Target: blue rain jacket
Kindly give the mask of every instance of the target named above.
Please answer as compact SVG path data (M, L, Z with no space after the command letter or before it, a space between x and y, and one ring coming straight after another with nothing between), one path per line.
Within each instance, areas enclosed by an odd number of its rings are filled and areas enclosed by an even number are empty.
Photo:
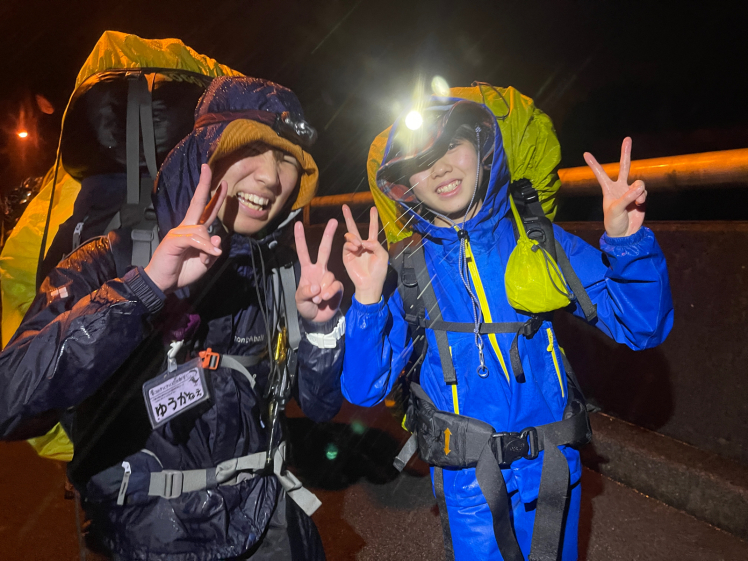
M37 437L59 420L76 447L68 474L81 493L83 505L93 524L89 531L120 559L146 560L210 561L249 554L263 536L283 491L275 475L262 475L231 485L185 493L172 500L148 495L150 473L164 469L185 470L213 467L223 461L268 449L268 432L262 418L268 406L262 396L268 382L269 360L248 368L258 379L255 390L241 373L223 367L207 375L210 400L179 415L153 431L146 416L141 384L165 371L165 343L184 338L187 352L180 363L209 347L220 354L257 355L267 350L265 321L257 298L265 298L265 308L272 310L273 290L270 267L273 256L292 251L277 244L282 230L278 223L260 241L237 235L223 237L223 255L200 281L166 299L141 268L130 267L131 247L129 231L116 232L85 244L51 271L11 342L0 355L0 438ZM218 123L194 131L173 150L161 167L154 201L162 234L180 223L187 210L198 181L201 163L206 163L227 123ZM316 421L330 420L343 403L339 379L342 366L343 339L332 349L315 347L303 334L331 332L340 318L321 324L300 319L302 338L299 346L296 397L306 415ZM254 78L216 78L199 103L195 114L253 109L302 114L296 95L281 86ZM295 506L295 546L315 559L323 558L311 520ZM132 468L124 506L116 505L125 459ZM267 268L259 267L261 254Z
M597 327L613 339L637 351L661 344L672 327L673 309L665 258L651 230L645 227L627 238L601 237L601 252L555 225L554 232L598 311ZM487 422L498 431L513 431L561 420L568 395L565 372L551 323L546 321L531 340L519 336L519 350L527 382L518 384L511 371L509 350L514 334L496 335L510 377L507 381L487 335L483 337L488 378L480 378L476 372L480 362L472 333L447 333L457 377L458 413ZM346 345L342 381L343 395L352 403L369 406L379 403L390 392L413 350L398 290L375 305L361 305L355 298L347 314ZM478 214L465 224L491 313L493 322L523 322L528 318L517 313L507 302L504 279L508 258L516 246L508 200L509 173L499 128L494 119L494 156L484 203ZM457 559L501 559L494 539L490 513L472 468L457 470L444 469L444 488ZM458 271L459 241L454 229L435 226L411 211L413 230L423 235L425 259L444 321L473 323L471 303ZM520 459L502 472L515 508L515 529L523 552L528 555L534 515L526 517L524 505L537 499L542 465L542 452L536 460ZM427 329L428 351L420 372L420 384L439 409L456 412L452 387L445 384L433 330ZM566 543L563 559L575 559L578 503L573 506L566 526L574 545ZM569 463L572 485L582 476L579 453L572 448L561 447ZM573 312L583 318L579 305ZM578 491L571 499L578 501Z

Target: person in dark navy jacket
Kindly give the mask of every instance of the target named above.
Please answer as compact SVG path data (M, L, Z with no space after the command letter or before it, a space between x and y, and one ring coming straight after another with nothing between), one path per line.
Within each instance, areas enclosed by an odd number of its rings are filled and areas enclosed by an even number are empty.
M69 471L91 523L90 533L115 559L214 560L237 557L256 559L324 559L320 538L309 515L319 503L284 467L283 427L267 409L276 396L281 373L297 381L289 390L312 421L328 421L340 409L344 319L338 309L343 288L326 267L336 223L327 223L316 263L309 256L301 223L295 225L298 259L281 235L317 189L318 169L307 150L317 133L304 121L301 106L292 91L271 82L253 78L217 77L197 105L195 129L169 154L160 171L153 199L162 241L145 268L129 266L133 246L128 232L120 231L84 244L49 274L16 334L0 357L0 435L7 439L41 434L59 420L76 447ZM182 364L200 365L187 373L177 376ZM292 342L294 330L301 335L294 350ZM288 295L288 270L294 293Z

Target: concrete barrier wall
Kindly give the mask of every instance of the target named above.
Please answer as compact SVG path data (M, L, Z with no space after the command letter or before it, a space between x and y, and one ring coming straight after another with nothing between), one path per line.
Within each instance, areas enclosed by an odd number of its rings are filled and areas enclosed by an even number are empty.
M606 413L748 465L748 298L748 222L649 222L668 260L675 310L674 328L666 342L659 348L637 352L612 342L595 329L562 313L557 313L555 322L559 340L566 350L585 391ZM561 226L596 246L603 229L602 223L566 223Z
M748 222L649 222L667 257L675 305L675 326L667 341L660 348L636 352L610 341L596 329L564 313L558 313L555 321L560 343L565 348L586 393L606 413L748 465L748 301ZM604 226L595 222L568 222L560 225L596 247ZM340 226L333 250L331 268L346 285L346 305L354 291L340 262L344 229ZM320 238L323 225L309 228L310 248Z

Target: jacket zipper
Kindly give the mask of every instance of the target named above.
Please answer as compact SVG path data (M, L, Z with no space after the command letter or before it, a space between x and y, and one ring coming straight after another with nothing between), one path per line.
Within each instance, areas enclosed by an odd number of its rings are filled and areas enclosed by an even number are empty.
M453 383L455 384L451 384L452 390L453 403L454 413L458 415L460 414L459 409L459 404L457 388L457 383ZM450 359L452 359L452 346L449 347L450 353Z
M552 328L548 327L547 332L549 345L548 346L547 351L551 353L554 365L558 380L561 390L562 398L565 397L564 389L560 370L554 346L554 340L553 335Z
M480 276L471 249L470 242L466 240L465 249L465 253L471 278L478 297L485 323L491 323L492 319L486 296ZM489 336L489 340L502 368L505 377L508 383L510 383L510 379L508 371L495 334L491 333Z

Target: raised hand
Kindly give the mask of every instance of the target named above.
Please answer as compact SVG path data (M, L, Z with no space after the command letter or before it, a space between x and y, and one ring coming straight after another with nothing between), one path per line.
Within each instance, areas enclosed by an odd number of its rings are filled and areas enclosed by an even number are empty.
M345 235L346 242L343 248L343 262L348 274L356 288L355 299L362 304L373 304L380 301L386 276L389 258L388 251L378 242L379 221L376 207L372 207L370 211L369 239L363 240L360 235L350 209L346 204L342 208L348 231Z
M326 226L319 248L316 263L312 263L306 242L303 224L299 222L295 223L294 231L297 253L301 267L301 275L295 297L297 308L300 315L308 320L319 322L329 321L335 314L339 307L343 294L343 286L327 268L334 235L338 224L336 220L331 219Z
M629 236L637 232L642 226L645 214L645 203L647 195L644 182L638 179L632 184L628 185L628 176L630 168L632 141L630 137L626 137L622 144L620 164L620 170L616 181L612 181L605 172L602 167L590 153L584 153L584 159L590 167L602 188L603 194L603 201L604 223L606 232L609 237L618 237Z
M220 245L221 240L219 236L210 236L207 227L214 221L227 193L227 186L225 182L221 183L209 202L212 174L209 165L202 165L200 179L186 214L179 226L170 230L158 246L145 270L153 282L165 293L189 285L203 276L222 252Z

